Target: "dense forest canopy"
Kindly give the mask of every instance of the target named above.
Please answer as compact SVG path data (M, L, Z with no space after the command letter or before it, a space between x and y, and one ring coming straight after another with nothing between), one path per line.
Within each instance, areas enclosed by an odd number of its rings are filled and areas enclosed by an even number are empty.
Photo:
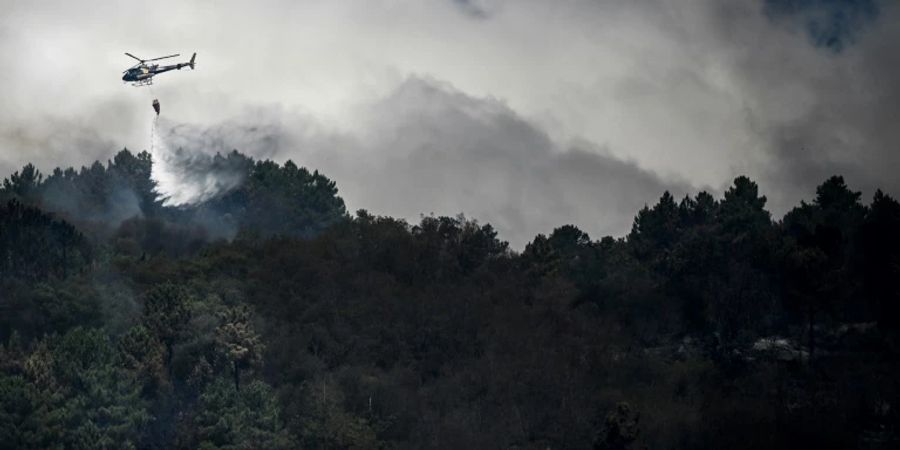
M535 237L522 252L512 251L491 226L462 217L425 217L415 224L362 211L349 215L332 179L289 162L256 161L239 153L216 156L244 174L239 186L193 206L166 207L155 192L150 154L122 151L109 163L42 173L30 164L4 179L0 194L0 449L339 448L894 448L900 441L900 393L897 340L900 318L900 203L881 190L867 203L838 175L823 181L812 197L776 221L754 181L738 176L720 199L704 192L678 200L666 191L657 202L638 211L627 237L595 239L571 224Z

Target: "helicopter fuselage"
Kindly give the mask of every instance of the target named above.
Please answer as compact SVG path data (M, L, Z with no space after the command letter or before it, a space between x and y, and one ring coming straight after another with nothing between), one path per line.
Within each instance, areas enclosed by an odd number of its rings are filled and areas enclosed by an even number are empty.
M138 64L126 70L122 78L123 82L130 82L137 86L152 84L153 77L158 74L173 70L179 70L185 67L195 68L195 63L196 53L194 53L189 61L185 63L180 63L169 65L147 64L148 60L142 60L128 53L125 54L139 60ZM154 58L157 60L177 56L177 54L159 58Z
M163 66L155 65L139 65L126 71L122 78L123 81L128 82L138 82L147 80L158 74L173 70L179 70L190 65L189 63L179 63L179 64Z

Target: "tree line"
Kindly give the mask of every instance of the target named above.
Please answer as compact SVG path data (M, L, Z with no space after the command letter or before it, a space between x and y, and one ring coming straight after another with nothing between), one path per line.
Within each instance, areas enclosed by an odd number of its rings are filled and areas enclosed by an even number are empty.
M753 180L738 176L720 199L706 192L678 199L667 193L637 213L627 236L595 238L569 224L535 237L521 252L511 250L491 226L463 217L423 217L417 224L360 211L348 215L333 180L289 162L255 161L236 152L221 157L241 166L245 179L238 187L199 204L176 208L162 205L154 191L149 154L123 151L105 165L54 171L46 178L31 164L4 179L0 201L0 448L202 448L206 449L285 448L894 448L900 428L897 339L900 321L900 203L879 190L868 204L837 175L822 182L814 196L775 221Z

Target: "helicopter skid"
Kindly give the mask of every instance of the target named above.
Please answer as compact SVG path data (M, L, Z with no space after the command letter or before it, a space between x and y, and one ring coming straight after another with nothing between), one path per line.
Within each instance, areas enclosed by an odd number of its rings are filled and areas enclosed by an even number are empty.
M137 86L135 87L144 86L148 86L153 84L152 78L148 78L144 80L139 80L132 83L132 86Z

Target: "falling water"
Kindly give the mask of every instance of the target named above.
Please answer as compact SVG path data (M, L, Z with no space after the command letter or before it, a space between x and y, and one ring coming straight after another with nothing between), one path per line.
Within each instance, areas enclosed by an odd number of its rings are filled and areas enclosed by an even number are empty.
M245 173L239 168L231 166L223 157L204 152L209 149L191 148L186 146L197 141L190 136L183 136L181 132L188 132L185 127L168 126L170 121L157 117L152 120L150 152L153 160L151 177L156 184L155 190L165 206L179 206L199 203L233 189L242 183Z

